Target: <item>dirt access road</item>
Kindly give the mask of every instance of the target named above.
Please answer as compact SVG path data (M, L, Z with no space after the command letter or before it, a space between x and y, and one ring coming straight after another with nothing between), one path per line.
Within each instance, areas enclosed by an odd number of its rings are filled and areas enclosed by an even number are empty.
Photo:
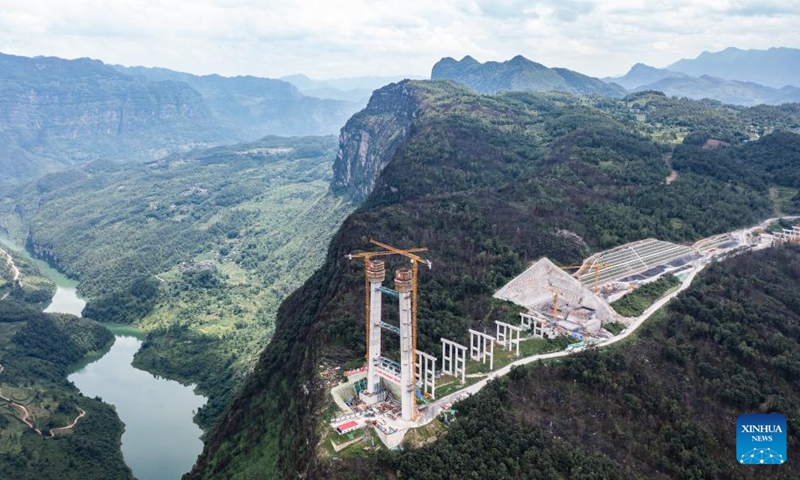
M22 415L21 421L27 425L31 429L44 438L51 438L55 437L56 432L64 432L72 429L76 425L78 421L86 415L86 412L82 409L78 409L80 413L70 425L51 429L48 435L45 435L29 420L32 416L26 407L2 395L2 391L0 389L0 399L5 401L10 405L18 409ZM0 364L0 374L2 374L4 367Z

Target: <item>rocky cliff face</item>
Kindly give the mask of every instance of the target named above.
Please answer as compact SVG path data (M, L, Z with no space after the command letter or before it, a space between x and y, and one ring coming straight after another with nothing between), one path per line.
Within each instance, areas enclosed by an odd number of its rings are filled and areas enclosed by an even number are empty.
M34 177L65 165L102 158L126 160L150 159L178 149L227 140L226 135L218 130L201 95L185 83L172 81L154 82L120 73L98 61L85 59L73 60L45 57L28 58L0 54L0 130L4 134L0 146L0 169L18 178Z
M385 166L390 162L397 149L406 139L413 119L422 113L415 91L414 82L402 81L384 87L374 92L366 108L352 117L341 130L339 148L334 165L334 177L331 188L334 192L348 195L358 203L367 197L374 186L376 179Z

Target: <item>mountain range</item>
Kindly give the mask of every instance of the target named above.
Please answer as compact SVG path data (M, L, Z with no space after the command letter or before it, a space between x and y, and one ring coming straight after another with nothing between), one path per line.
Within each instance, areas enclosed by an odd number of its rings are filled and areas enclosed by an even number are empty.
M797 393L800 308L797 297L800 250L767 251L711 266L689 291L619 348L585 352L551 364L518 368L456 406L455 420L413 434L401 452L374 452L364 443L336 453L328 423L336 410L327 389L345 369L364 365L363 268L346 256L369 248L370 237L404 248L423 246L434 267L420 272L418 343L420 351L437 352L442 336L466 345L469 329L495 328L495 321L518 322L518 309L493 299L491 294L542 255L562 265L574 264L601 250L650 237L685 243L785 214L800 214L800 134L800 104L740 106L668 96L655 90L744 97L793 98L796 86L773 87L739 80L637 65L617 84L517 57L505 62L444 58L433 67L432 81L403 80L376 89L362 110L342 118L339 137L273 138L205 149L272 129L325 131L358 102L308 97L315 88L355 93L387 79L352 79L325 85L295 75L287 81L250 77L199 76L162 69L110 66L98 61L0 56L0 155L0 181L31 179L0 195L0 227L20 241L81 282L90 318L131 322L148 328L147 342L135 361L142 369L200 387L210 400L197 418L208 428L203 452L188 478L509 478L739 478L726 431L736 411L786 411L790 426L799 424L800 398ZM51 442L52 446L76 445L83 454L69 456L78 477L86 451L82 428ZM40 456L0 453L0 468L17 473L16 461L27 463L33 479ZM785 478L797 477L799 464L790 456ZM389 268L407 264L387 258Z
M604 79L620 85L632 92L650 90L661 91L668 95L696 99L709 98L730 104L750 106L760 104L776 105L784 103L800 102L800 87L789 85L779 88L775 88L752 82L720 78L704 74L698 77L692 76L682 72L668 69L661 69L645 65L640 63L633 66L627 74L621 77Z
M624 76L598 79L565 68L549 68L519 55L505 62L479 62L468 55L459 61L449 57L441 59L432 69L431 79L446 79L467 85L476 92L490 94L505 91L560 91L580 95L602 95L618 99L627 93L648 90L662 91L667 95L695 99L707 98L730 104L749 106L760 104L778 105L783 103L800 102L800 54L800 50L788 48L744 51L730 48L721 52L713 53L705 52L695 59L684 59L665 68L656 68L640 63L635 64Z
M268 135L325 135L337 133L346 120L364 105L357 100L319 98L315 95L302 93L293 83L282 80L249 76L225 77L218 75L199 76L160 68L130 67L114 66L118 70L131 75L139 75L151 81L172 81L185 83L200 93L212 114L224 128L232 129L237 135L237 140L253 140Z
M587 76L570 70L559 68L552 69L519 55L505 62L489 62L481 63L470 56L466 56L459 61L449 57L442 59L434 65L431 74L431 80L450 80L465 84L478 93L491 94L503 91L561 91L578 95L597 94L617 98L624 96L627 91L616 85L608 84L599 79Z
M360 106L356 103L305 96L296 87L284 81L253 77L196 76L164 69L110 66L96 60L86 59L68 60L52 57L26 57L0 54L0 100L4 107L0 112L0 184L11 184L74 165L100 159L123 160L152 160L173 152L199 147L252 140L271 134L285 135L334 134Z
M763 50L743 50L734 47L730 47L718 52L711 52L705 51L693 59L682 59L666 67L670 70L683 72L692 76L699 76L708 75L714 77L745 82L752 82L779 89L788 85L800 87L800 49L782 47Z

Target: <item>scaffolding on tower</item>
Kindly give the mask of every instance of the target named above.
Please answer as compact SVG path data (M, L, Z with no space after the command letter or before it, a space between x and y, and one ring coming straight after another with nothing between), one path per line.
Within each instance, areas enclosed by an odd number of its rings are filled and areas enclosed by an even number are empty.
M363 257L365 270L365 316L367 349L366 360L369 366L370 321L370 303L371 299L370 284L370 264L372 258L394 255L404 256L411 261L411 305L412 351L416 357L417 347L417 313L418 267L420 263L427 265L429 269L433 266L430 261L416 255L414 253L425 252L427 248L400 249L378 241L370 239L370 243L384 249L374 252L362 252L346 255L351 260ZM417 379L416 374L416 368L411 368L412 387L416 390ZM416 413L416 402L415 395L411 396L412 407L411 411Z

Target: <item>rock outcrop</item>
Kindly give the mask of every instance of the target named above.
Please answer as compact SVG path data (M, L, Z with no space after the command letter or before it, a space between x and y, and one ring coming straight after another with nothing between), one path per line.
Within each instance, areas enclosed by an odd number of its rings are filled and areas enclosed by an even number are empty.
M370 193L380 172L391 160L397 149L406 139L413 119L421 113L413 82L401 81L384 87L374 92L366 108L352 117L341 130L339 148L334 165L334 177L331 187L334 192L347 195L357 202L364 200Z

